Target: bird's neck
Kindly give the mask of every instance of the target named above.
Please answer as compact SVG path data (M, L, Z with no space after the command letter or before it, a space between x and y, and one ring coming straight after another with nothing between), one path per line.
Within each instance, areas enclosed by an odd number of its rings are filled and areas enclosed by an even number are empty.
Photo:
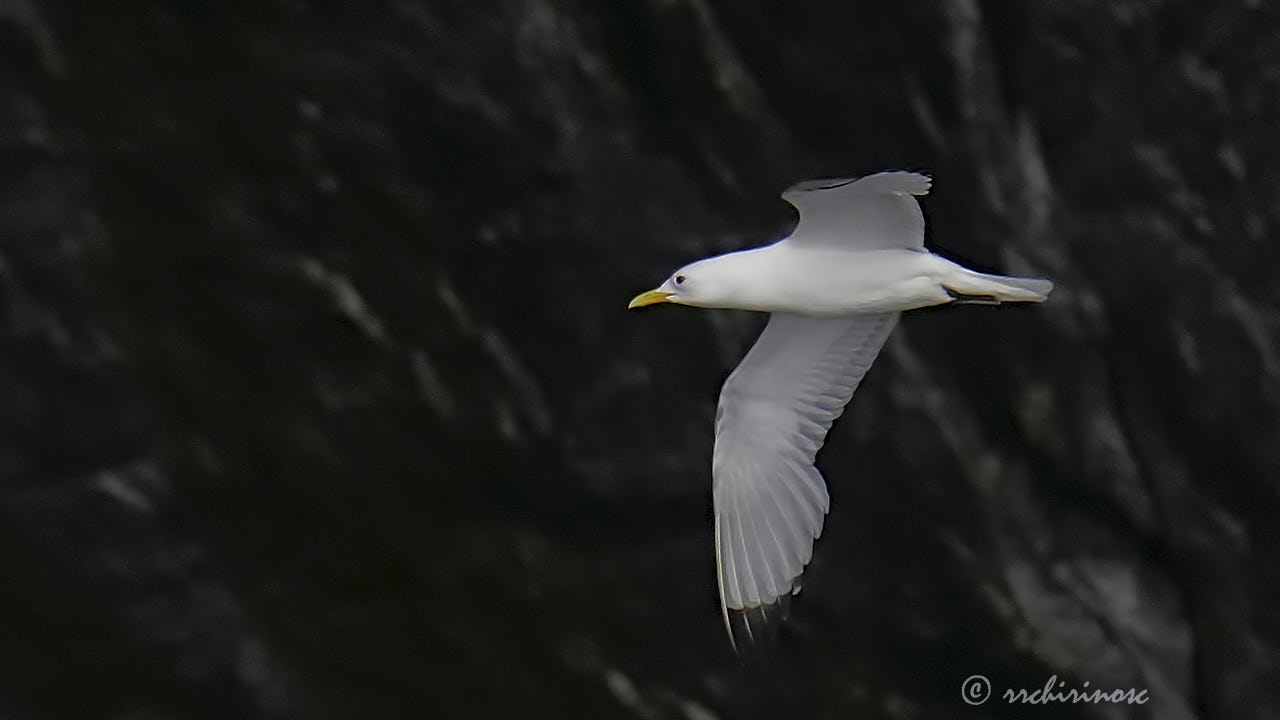
M703 261L706 269L714 274L719 292L714 300L701 304L705 307L748 309L770 311L768 307L756 307L762 295L772 295L771 287L777 277L775 271L779 262L776 244L720 255Z

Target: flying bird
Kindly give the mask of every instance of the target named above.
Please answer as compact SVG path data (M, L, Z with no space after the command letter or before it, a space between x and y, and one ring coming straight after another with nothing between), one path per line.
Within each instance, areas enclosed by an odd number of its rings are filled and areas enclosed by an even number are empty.
M735 624L750 638L785 612L790 596L799 591L801 574L809 561L829 506L828 490L814 460L833 421L840 415L905 310L956 302L990 304L1045 301L1053 286L1050 280L990 275L970 270L924 249L924 218L917 198L930 192L930 176L892 170L855 179L810 180L794 185L781 195L799 211L799 221L791 235L771 245L698 260L677 270L662 285L630 300L629 309L666 302L705 308L730 308L772 313L764 331L722 386L716 414L712 469L716 562L722 617L736 651Z

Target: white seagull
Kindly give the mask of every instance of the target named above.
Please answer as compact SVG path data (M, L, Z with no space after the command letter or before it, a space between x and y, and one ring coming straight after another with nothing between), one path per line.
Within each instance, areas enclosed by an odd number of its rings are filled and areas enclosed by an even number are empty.
M813 462L833 421L839 416L905 310L954 302L998 303L1046 300L1054 285L1048 280L989 275L970 270L924 249L924 219L916 197L928 194L932 179L919 173L894 171L853 179L810 180L794 185L781 195L799 211L800 219L791 235L771 245L704 259L682 267L656 289L637 295L628 308L664 303L772 312L765 330L722 387L717 410L712 466L715 546L722 616L736 650L730 610L754 641L753 624L769 623L771 614L784 614L822 529L829 502L827 486Z

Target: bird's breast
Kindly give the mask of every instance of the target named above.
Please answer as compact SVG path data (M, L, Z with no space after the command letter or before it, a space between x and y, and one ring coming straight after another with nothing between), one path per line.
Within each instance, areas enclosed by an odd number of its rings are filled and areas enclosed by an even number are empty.
M795 250L775 255L757 303L762 311L825 315L902 311L950 301L937 279L938 258L926 252L906 250L870 251Z

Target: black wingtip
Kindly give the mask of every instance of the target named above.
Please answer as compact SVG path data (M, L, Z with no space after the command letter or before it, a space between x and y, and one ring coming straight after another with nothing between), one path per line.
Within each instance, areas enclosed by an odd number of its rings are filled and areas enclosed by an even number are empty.
M772 603L744 609L732 609L728 611L728 624L731 643L739 660L745 664L763 657L778 643L781 629L790 614L792 594L787 593Z

